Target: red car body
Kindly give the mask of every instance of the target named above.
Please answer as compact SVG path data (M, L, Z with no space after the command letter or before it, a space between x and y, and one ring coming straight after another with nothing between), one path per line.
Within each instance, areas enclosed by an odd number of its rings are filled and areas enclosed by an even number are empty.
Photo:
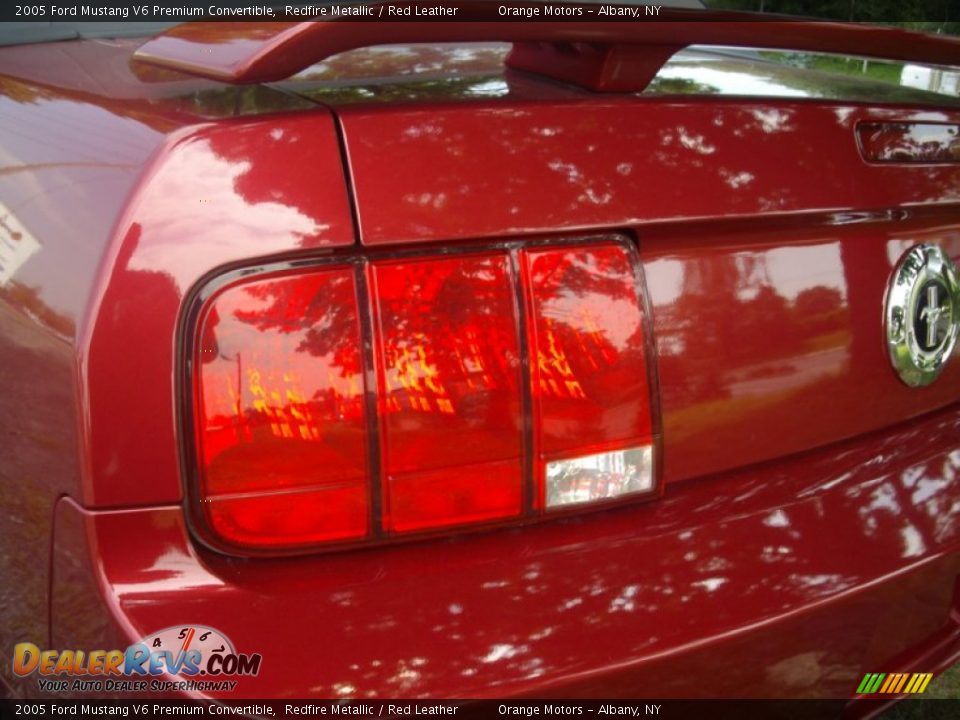
M940 671L960 654L960 484L960 362L948 363L937 383L914 389L899 381L887 359L881 314L892 269L903 252L917 243L934 243L960 261L960 165L865 163L855 137L859 123L960 123L960 108L923 102L620 93L600 95L515 71L497 70L497 91L488 98L450 82L449 64L437 69L441 90L398 79L410 92L398 99L354 103L346 91L320 100L295 82L243 87L130 64L141 41L77 41L0 48L0 201L40 244L0 294L0 424L5 438L0 513L0 648L27 641L51 648L121 648L162 628L190 622L211 625L265 659L258 677L245 679L231 697L767 697L851 697L868 671ZM542 522L386 546L279 558L246 558L217 553L196 540L186 520L178 409L179 323L192 290L222 270L271 261L379 252L381 248L414 246L428 253L471 242L608 235L626 236L639 252L653 321L662 439L660 499ZM0 676L17 695L36 695L36 686L0 662Z

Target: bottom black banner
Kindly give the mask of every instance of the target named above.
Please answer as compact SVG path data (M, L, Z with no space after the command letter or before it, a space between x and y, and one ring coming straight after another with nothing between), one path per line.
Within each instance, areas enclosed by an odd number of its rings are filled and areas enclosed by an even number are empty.
M28 700L0 699L0 718L178 717L311 718L470 718L645 718L745 720L774 718L778 720L808 720L878 717L888 720L960 718L960 700L910 700L893 705L878 701L814 700L529 700L521 701L407 700L331 701L291 700L267 700L219 701L205 700Z

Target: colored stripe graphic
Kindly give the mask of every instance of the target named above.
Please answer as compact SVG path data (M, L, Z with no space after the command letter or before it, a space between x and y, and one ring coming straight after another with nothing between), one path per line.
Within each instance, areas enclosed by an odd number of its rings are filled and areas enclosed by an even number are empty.
M932 673L867 673L861 681L855 694L918 694L924 692L933 677Z

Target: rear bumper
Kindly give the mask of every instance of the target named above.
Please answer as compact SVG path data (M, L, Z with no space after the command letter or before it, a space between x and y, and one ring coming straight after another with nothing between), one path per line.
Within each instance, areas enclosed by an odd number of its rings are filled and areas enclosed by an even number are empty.
M211 554L191 542L179 506L92 513L65 499L56 512L51 647L88 648L127 645L164 627L193 623L216 627L241 651L264 656L259 676L242 678L229 697L503 697L519 695L583 697L851 697L865 672L935 671L956 659L960 629L953 614L960 561L960 409L955 407L882 433L722 476L669 485L662 501L530 527L392 547L294 559L242 561Z

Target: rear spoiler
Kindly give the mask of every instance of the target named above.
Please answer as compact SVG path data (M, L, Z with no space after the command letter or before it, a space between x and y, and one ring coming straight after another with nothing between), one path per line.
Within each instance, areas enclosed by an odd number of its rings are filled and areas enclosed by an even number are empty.
M692 44L833 53L937 65L960 65L960 39L877 26L787 19L749 13L663 9L657 18L617 21L551 22L528 21L492 22L501 6L483 1L456 4L458 20L422 22L398 20L279 22L260 23L204 22L181 24L146 42L134 55L135 60L205 78L235 84L250 84L283 80L312 65L349 49L388 44L501 41L514 43L506 65L599 91L622 92L642 90L675 52ZM371 4L375 14L384 3Z

